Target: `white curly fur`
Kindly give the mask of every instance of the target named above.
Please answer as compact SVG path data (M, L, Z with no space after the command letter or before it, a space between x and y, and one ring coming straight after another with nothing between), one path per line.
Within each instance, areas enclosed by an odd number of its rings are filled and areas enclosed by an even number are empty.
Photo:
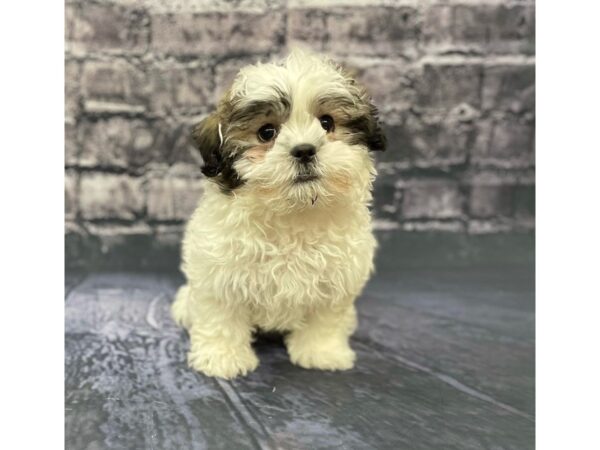
M241 156L233 166L245 184L225 194L213 180L206 181L202 199L187 226L183 243L183 270L188 281L178 292L172 310L175 321L189 331L191 343L188 359L190 366L206 375L228 378L246 374L257 367L258 360L251 346L253 332L258 329L287 332L285 341L292 362L304 368L343 370L353 367L355 356L348 341L357 324L354 303L373 269L373 259L376 243L372 233L371 218L368 208L375 171L371 156L364 144L349 144L343 139L345 131L341 127L333 133L326 134L312 108L314 97L333 93L353 98L359 88L326 59L303 52L295 52L284 62L250 66L242 70L236 79L229 95L244 99L271 98L273 86L289 94L293 100L291 110L274 143L259 159ZM317 147L317 181L293 183L298 169L290 155L290 148L301 143L311 143Z

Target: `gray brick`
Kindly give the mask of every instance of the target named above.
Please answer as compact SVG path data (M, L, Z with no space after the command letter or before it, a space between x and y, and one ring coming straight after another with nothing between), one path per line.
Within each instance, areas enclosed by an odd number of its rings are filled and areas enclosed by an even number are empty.
M508 65L496 65L485 67L482 89L482 108L486 110L496 110L509 111L515 113L521 113L527 111L533 111L535 108L535 66L532 64L510 64Z
M144 10L123 5L118 5L111 3L95 3L85 2L76 5L72 11L72 28L67 33L70 45L66 49L76 53L102 52L117 53L142 53L147 50L149 41L149 18Z
M82 74L82 92L86 102L92 101L97 102L118 103L124 105L140 106L146 110L148 99L152 97L152 92L147 75L143 68L139 68L124 59L112 59L100 61L88 61L84 64Z
M144 198L141 179L123 175L99 173L82 173L80 183L80 211L83 219L115 219L132 220L142 214L144 206Z
M535 186L531 185L523 185L521 186L516 186L514 192L514 214L517 219L535 219Z
M294 45L301 44L307 46L316 51L323 51L328 38L327 23L327 11L319 9L292 9L288 11L287 20L287 40L289 45Z
M430 44L445 45L449 43L456 45L456 40L455 33L453 29L454 24L453 11L452 5L444 4L433 4L425 9L423 20L423 37L426 43Z
M406 118L400 123L383 123L382 127L387 140L387 147L386 152L375 154L376 161L387 164L391 164L396 168L400 167L406 169L413 167L414 149L412 142L412 137L406 131L405 124Z
M487 218L501 216L510 216L512 213L512 186L500 185L476 185L471 187L469 202L469 211L472 216L478 218Z
M185 113L191 113L206 112L213 108L215 104L214 93L214 81L211 67L204 66L193 65L183 66L168 68L171 77L172 101L173 106L179 111Z
M71 60L65 60L65 117L75 118L80 113L80 78L81 74L80 65L77 61Z
M145 94L145 104L149 114L161 117L169 116L176 113L173 96L173 65L169 63L158 62L154 60L151 62L147 62L144 68L146 78L143 85L145 90L147 85L149 93Z
M72 119L68 118L65 122L65 165L70 166L78 164L78 148L77 139L77 129L76 122Z
M407 6L402 6L394 8L388 7L375 6L371 7L342 8L329 10L326 21L328 34L324 49L335 54L374 55L401 55L411 58L418 56L418 50L417 46L421 28L421 20L417 9Z
M168 132L164 123L159 121L146 121L139 119L133 119L117 117L90 121L84 121L79 128L79 139L82 149L79 160L79 164L84 167L96 167L129 169L134 170L142 168L147 164L153 161L164 161L170 148L168 142Z
M83 94L85 98L86 110L94 112L113 111L118 108L124 112L134 112L147 111L161 114L182 113L186 114L206 111L214 106L213 96L214 84L211 67L197 62L185 63L178 63L172 60L155 62L148 62L141 66L132 63L124 59L108 59L101 61L89 61L85 63L82 76Z
M393 109L398 110L407 109L416 102L416 95L415 82L419 74L417 70L407 67L405 63L399 60L394 60L383 62L373 63L369 63L370 59L364 60L349 60L346 65L356 73L356 78L366 87L374 102L381 110Z
M152 47L155 52L182 55L195 55L259 54L275 51L282 47L285 37L285 15L277 11L266 14L259 14L250 12L191 14L157 14L152 17Z
M490 119L482 121L477 124L477 135L472 153L471 162L478 166L493 166L503 168L519 168L530 167L534 165L534 125L530 122L509 117Z
M519 52L532 54L535 49L535 9L533 4L525 4L519 5L515 4L509 5L500 4L491 15L489 38L492 48L498 51L505 51L510 53Z
M452 63L448 64L443 61L439 62L429 62L424 65L422 75L417 83L418 97L418 106L423 107L448 109L460 104L465 103L475 108L480 108L480 95L483 70L481 64L471 64L464 62Z
M419 180L409 184L404 188L402 206L402 219L445 219L460 218L463 214L463 199L458 185L455 181L437 180Z
M65 47L67 51L74 37L75 18L77 11L77 6L71 3L65 2L65 14L64 18L65 22Z
M427 114L421 115L407 114L402 123L394 125L383 126L388 140L389 152L383 157L387 161L393 160L403 162L408 162L411 167L426 168L445 168L465 164L474 138L474 125L469 121L460 121L459 113L451 112L447 114ZM467 118L470 110L466 106L459 106L459 110L464 111Z
M426 43L436 47L440 52L453 51L485 53L522 53L533 54L535 45L535 17L533 5L512 3L508 5L498 2L487 4L468 3L462 4L432 4L426 7L424 15L423 37Z
M65 220L71 220L75 219L77 215L78 205L78 174L73 171L69 171L65 173L64 181L65 187Z
M185 221L191 216L197 205L203 190L202 187L203 180L189 177L180 177L169 175L161 178L152 178L148 180L147 189L147 212L149 219L156 220L180 220Z

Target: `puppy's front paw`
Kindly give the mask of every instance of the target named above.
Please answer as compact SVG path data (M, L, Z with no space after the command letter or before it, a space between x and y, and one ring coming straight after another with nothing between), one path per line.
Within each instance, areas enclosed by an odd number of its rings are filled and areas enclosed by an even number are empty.
M307 340L291 337L287 343L288 351L292 363L307 369L334 370L348 370L353 367L356 356L346 341L323 341L319 342L313 339Z
M192 368L208 376L229 379L239 376L243 376L256 369L259 361L252 349L248 348L233 349L229 348L193 348L188 354L188 365Z

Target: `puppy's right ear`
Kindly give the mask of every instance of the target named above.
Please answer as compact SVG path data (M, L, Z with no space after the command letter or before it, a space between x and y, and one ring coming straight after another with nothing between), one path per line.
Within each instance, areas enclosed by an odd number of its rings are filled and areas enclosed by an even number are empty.
M204 164L201 170L204 175L208 177L215 177L222 171L222 146L221 135L219 131L219 118L217 114L213 113L198 124L193 128L191 138L195 147L199 150Z

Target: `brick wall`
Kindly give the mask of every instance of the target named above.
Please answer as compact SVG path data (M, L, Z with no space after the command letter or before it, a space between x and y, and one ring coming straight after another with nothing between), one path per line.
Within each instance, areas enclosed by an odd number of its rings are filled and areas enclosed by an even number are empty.
M201 191L198 165L186 143L190 127L209 112L240 66L284 54L296 42L331 55L355 70L368 87L381 112L390 145L386 153L377 155L379 174L376 187L375 215L377 227L410 230L440 230L475 233L534 229L534 5L532 1L468 0L380 0L371 2L363 0L239 0L235 2L202 0L119 0L66 2L66 57L65 181L67 264L77 264L90 259L135 258L150 266L157 252L176 254L184 222L190 214Z

